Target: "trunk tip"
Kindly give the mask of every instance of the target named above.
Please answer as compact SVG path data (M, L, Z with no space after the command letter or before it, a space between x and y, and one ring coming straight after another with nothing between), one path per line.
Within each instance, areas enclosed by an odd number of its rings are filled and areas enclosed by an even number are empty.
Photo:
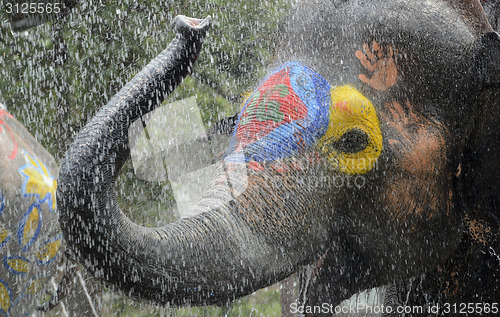
M176 32L181 33L200 34L205 34L210 27L212 19L210 15L203 19L192 18L182 15L178 15L173 19L172 24Z

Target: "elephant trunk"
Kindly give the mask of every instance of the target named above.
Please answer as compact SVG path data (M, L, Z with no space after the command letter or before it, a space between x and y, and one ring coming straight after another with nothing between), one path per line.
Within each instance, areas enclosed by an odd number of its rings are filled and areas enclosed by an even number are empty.
M259 207L257 202L247 199L250 203L221 202L221 191L198 205L204 212L194 217L184 219L161 228L146 228L133 223L124 215L118 206L114 186L118 173L129 156L128 129L132 122L157 107L191 70L200 50L210 19L200 20L178 17L174 21L178 34L170 46L151 62L122 89L87 125L80 133L66 155L60 170L57 198L61 226L69 248L77 259L83 264L98 278L129 296L161 304L190 305L221 304L282 279L293 272L299 263L310 260L314 253L308 246L317 245L318 239L296 239L306 233L299 229L315 227L305 215L300 219L286 219L300 227L294 231L294 237L282 238L279 246L274 245L261 234L256 234L257 229L242 214L249 215L252 209ZM324 233L320 230L313 230L316 237ZM307 245L307 251L294 241ZM284 230L292 230L294 226L287 226Z

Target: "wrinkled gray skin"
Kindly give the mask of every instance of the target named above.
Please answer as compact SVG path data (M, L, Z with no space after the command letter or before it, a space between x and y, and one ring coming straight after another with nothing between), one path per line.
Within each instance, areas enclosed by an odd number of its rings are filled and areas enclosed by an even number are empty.
M145 228L132 223L117 206L114 184L117 174L130 155L126 131L132 122L159 105L191 69L198 54L209 21L177 18L174 23L178 33L173 43L118 93L77 136L61 167L57 197L64 234L74 255L97 277L132 297L162 304L193 305L222 304L283 279L303 265L314 263L328 252L328 268L321 273L328 277L328 303L335 304L361 290L390 283L399 278L408 279L431 270L454 255L463 235L465 208L479 203L466 195L462 169L471 166L464 155L466 149L482 150L469 140L472 133L478 134L476 123L490 110L491 100L481 95L485 89L498 86L495 60L499 39L495 34L481 35L492 30L482 10L474 10L475 1L372 1L310 1L298 6L287 22L277 58L279 64L291 61L300 62L315 70L333 86L352 85L372 102L380 122L383 148L375 167L362 175L365 182L361 188L328 186L326 182L304 187L307 182L334 176L346 176L326 159L326 155L313 145L292 158L283 159L284 164L299 163L305 168L283 173L276 172L271 166L274 162L263 162L261 171L245 163L221 162L212 184L196 207L200 214L160 228ZM373 75L364 67L356 53L375 41L385 47L392 46L396 52L397 81L384 88L361 79ZM357 148L356 140L347 139L342 148ZM482 171L496 174L497 170L489 168Z
M496 0L481 0L481 4L483 5L486 15L487 15L491 25L494 30L498 31L500 26L500 1Z

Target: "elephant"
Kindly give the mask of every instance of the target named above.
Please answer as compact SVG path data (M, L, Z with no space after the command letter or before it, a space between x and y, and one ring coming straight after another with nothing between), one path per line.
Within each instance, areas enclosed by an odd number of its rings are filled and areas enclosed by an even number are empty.
M59 229L55 195L57 182L58 167L54 159L32 136L26 129L5 110L0 107L0 220L1 226L0 241L0 253L3 261L0 267L0 311L2 315L15 316L28 312L35 307L37 302L47 301L47 288L51 290L51 280L56 276L58 264L64 251L62 234Z
M193 69L212 18L201 20L179 16L172 21L177 34L173 42L116 94L77 135L61 165L57 195L61 226L70 253L100 280L132 298L162 305L221 305L285 278L305 266L312 267L310 292L299 314L331 315L333 307L357 292L388 284L385 299L394 314L400 305L418 304L423 309L438 308L438 313L448 314L454 303L480 303L482 311L500 300L499 198L498 163L494 155L500 150L498 135L499 35L492 29L479 0L320 0L297 3L283 27L275 60L269 71L243 103L228 147L218 162L216 172L202 199L194 207L199 214L156 228L142 227L129 220L118 206L114 186L118 173L130 156L128 126L157 107ZM330 303L316 311L316 303Z
M0 272L0 316L25 316L36 311L47 311L54 308L65 298L72 301L72 307L59 306L60 310L72 312L77 310L84 315L98 316L94 302L88 301L82 288L87 288L91 295L96 286L87 285L88 278L80 272L74 263L65 256L65 245L58 221L58 215L55 197L57 183L58 167L53 156L0 104L0 255L1 259ZM73 285L73 279L77 279L78 283Z
M481 0L481 4L482 4L489 21L492 26L493 29L498 31L499 27L500 6L500 2L496 0Z

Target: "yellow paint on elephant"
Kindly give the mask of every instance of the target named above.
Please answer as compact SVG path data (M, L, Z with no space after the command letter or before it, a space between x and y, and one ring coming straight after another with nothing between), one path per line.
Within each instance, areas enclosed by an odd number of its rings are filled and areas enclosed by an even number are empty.
M0 282L0 310L6 313L9 311L11 304L11 295L8 288L4 283Z
M319 148L328 158L333 167L341 172L349 174L362 174L367 172L372 169L382 150L382 137L378 118L375 109L370 101L358 91L349 85L331 88L330 122L327 131L321 138L318 143ZM343 152L330 145L338 143L347 132L354 130L365 132L368 138L366 147L356 152Z
M38 195L42 199L48 196L50 197L51 210L55 210L56 204L55 194L56 192L57 182L47 169L45 165L37 158L34 158L29 155L26 155L26 159L30 163L22 168L22 172L27 178L25 185L24 190L26 194L34 194Z
M47 282L49 278L47 277L40 277L42 278L37 278L33 279L27 284L26 289L26 294L31 295L33 295L40 292L43 288L44 286Z
M58 239L54 241L52 241L43 246L35 255L35 256L39 262L45 263L49 261L55 257L62 244L62 239Z
M9 236L9 231L6 229L5 228L1 228L0 231L0 246L2 246L6 241L9 238L10 234Z
M40 212L39 208L35 206L35 207L32 208L31 212L28 217L24 226L24 231L23 229L22 236L21 245L24 246L32 240L33 238L37 233L38 228L40 220Z
M12 271L19 274L24 274L28 273L29 269L29 263L26 259L22 258L8 258L6 262L8 268Z

